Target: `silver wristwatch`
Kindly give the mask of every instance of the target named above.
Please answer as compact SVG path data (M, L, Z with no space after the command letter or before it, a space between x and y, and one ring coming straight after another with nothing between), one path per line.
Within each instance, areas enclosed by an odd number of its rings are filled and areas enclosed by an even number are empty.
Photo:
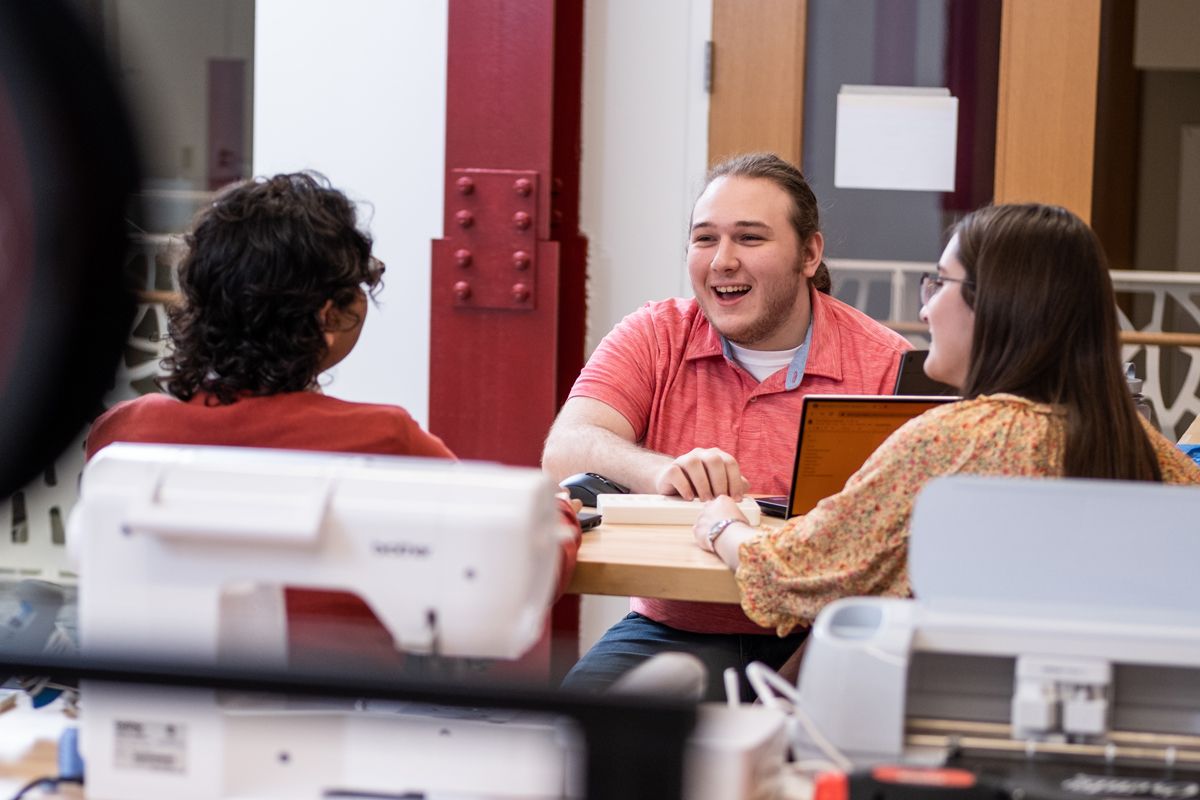
M715 522L708 531L706 539L710 549L715 550L715 543L718 537L726 530L728 526L741 520L731 518L727 518Z

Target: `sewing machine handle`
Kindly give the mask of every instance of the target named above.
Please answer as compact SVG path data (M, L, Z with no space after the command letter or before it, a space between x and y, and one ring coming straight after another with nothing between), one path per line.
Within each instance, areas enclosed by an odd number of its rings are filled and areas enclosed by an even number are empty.
M307 546L316 543L333 487L332 481L327 481L315 491L308 487L303 491L283 491L228 497L218 505L201 498L174 497L166 498L158 497L136 501L129 507L122 525L122 532L147 534L170 540L201 540L262 544Z

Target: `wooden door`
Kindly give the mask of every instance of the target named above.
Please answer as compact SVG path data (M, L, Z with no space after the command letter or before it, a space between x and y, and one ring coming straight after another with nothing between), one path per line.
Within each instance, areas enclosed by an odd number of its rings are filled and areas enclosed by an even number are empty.
M713 0L712 79L709 121L709 164L715 163L738 152L773 151L794 164L801 164L807 0Z

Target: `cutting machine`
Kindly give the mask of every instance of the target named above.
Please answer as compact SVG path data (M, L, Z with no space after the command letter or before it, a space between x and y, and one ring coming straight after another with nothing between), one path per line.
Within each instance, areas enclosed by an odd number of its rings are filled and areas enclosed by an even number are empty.
M909 569L915 599L851 598L832 603L817 618L799 678L800 708L827 743L797 728L795 746L803 753L828 756L831 747L857 765L971 762L1052 766L1054 791L1066 796L1096 792L1115 797L1114 782L1130 779L1155 796L1200 796L1200 782L1172 780L1186 770L1200 770L1200 602L1195 575L1200 559L1200 488L1106 481L950 477L933 481L918 498L912 522Z

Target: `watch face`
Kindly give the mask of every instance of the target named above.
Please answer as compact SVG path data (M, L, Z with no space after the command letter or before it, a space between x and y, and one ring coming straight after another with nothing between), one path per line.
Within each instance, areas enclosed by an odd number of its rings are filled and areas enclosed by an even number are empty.
M708 542L710 546L715 545L715 541L724 531L729 525L737 520L731 519L724 519L716 522L710 529L707 536Z

